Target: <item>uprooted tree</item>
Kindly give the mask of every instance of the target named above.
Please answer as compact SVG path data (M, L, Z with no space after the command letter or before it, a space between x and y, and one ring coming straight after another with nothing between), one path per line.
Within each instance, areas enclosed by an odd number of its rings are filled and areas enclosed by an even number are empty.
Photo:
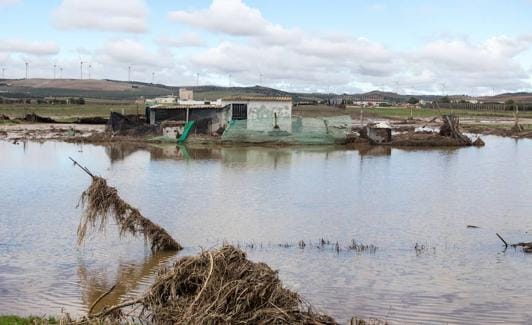
M465 145L472 145L472 140L463 134L462 134L459 128L459 117L454 115L443 115L443 124L440 129L440 135L453 138L458 140Z
M77 233L78 235L78 244L82 244L90 230L96 229L100 231L105 230L110 216L119 228L120 237L129 233L135 236L142 235L153 251L164 251L181 250L182 246L170 236L166 230L142 215L139 210L131 206L120 197L116 188L109 186L104 178L93 175L86 167L82 166L70 157L70 159L79 167L92 177L92 184L82 193L80 201L85 211L81 218Z

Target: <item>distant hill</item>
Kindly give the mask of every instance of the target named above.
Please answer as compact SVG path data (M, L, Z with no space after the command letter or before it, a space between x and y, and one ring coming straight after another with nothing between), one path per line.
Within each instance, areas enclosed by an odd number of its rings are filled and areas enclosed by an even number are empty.
M172 86L140 82L128 82L116 80L107 80L51 79L0 79L0 96L17 98L60 97L79 97L100 99L129 100L137 99L142 96L147 98L174 94L178 94L179 88L193 89L195 99L215 100L222 97L239 95L244 96L292 96L295 102L306 101L321 101L340 96L345 97L368 97L372 96L384 98L385 100L397 102L405 102L411 97L427 100L435 100L441 97L436 95L416 95L398 94L393 92L375 91L359 94L342 94L308 93L289 92L261 86L243 87L224 87L208 85L200 86ZM507 93L494 96L483 97L484 100L503 101L510 99L520 102L532 102L532 93L522 92L518 93Z

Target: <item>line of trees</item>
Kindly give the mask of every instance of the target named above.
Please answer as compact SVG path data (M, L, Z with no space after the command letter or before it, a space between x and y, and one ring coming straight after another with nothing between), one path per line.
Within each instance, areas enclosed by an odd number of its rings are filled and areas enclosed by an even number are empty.
M34 103L39 104L54 104L64 105L69 104L80 105L84 105L86 102L83 97L73 97L66 99L61 99L53 98L49 99L41 98L34 99L28 98L8 98L0 97L0 104L30 104Z

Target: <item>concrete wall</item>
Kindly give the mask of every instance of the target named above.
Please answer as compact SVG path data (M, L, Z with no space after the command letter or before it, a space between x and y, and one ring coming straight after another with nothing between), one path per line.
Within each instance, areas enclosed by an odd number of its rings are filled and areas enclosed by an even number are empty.
M274 114L277 113L279 127L283 130L287 131L291 131L292 101L232 101L228 102L223 102L224 105L229 105L230 107L228 118L231 119L232 113L232 104L247 104L247 128L251 130L264 131L272 131L274 124Z
M287 131L291 131L292 102L283 101L261 102L248 102L248 129L270 131L274 125L274 114L277 113L278 120L278 124L281 130ZM270 121L269 126L267 121Z

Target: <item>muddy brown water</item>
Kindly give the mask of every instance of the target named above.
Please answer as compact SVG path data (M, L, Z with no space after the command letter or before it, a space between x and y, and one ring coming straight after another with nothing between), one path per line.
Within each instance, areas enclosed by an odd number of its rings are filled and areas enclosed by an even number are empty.
M0 141L0 314L59 314L61 307L74 314L84 314L93 301L115 283L120 284L104 303L112 303L138 295L149 285L158 267L182 256L222 244L224 240L244 246L254 243L255 249L246 249L253 260L264 261L276 269L287 286L299 292L319 309L345 322L353 315L385 319L393 323L424 324L457 323L532 323L532 256L513 249L504 251L494 232L498 232L510 242L532 241L532 141L485 136L487 147L446 150L403 150L380 147L355 150L328 147L292 148L178 148L174 146L143 148L120 145L107 146L79 145L56 142L14 144ZM81 211L76 207L80 193L88 186L90 179L71 164L67 156L72 156L117 187L124 198L166 229L186 247L182 253L151 255L142 240L128 237L120 241L112 226L103 234L93 235L83 247L76 247L76 229ZM344 249L352 239L379 247L376 252L355 253ZM338 241L342 249L337 254L333 247L316 248L320 238ZM299 239L307 242L305 250L297 247ZM284 243L295 243L294 247L278 247ZM475 224L479 229L466 228Z

